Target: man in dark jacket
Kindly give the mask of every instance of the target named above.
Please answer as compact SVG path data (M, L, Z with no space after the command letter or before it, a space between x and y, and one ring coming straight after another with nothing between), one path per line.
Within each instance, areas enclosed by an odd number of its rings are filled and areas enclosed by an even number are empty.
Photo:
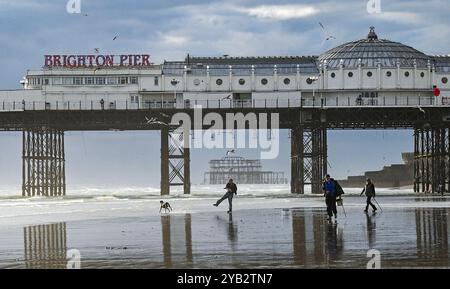
M237 194L237 187L235 183L234 184L233 179L230 179L225 188L227 191L221 199L220 199L214 204L213 205L217 207L222 201L228 198L229 206L228 214L232 212L232 202L233 196Z
M338 196L340 200L342 194L344 194L344 192L342 188L338 182L335 179L331 178L329 174L327 174L325 178L325 180L322 187L325 198L326 206L327 206L328 220L330 220L334 213L335 218L337 218L336 198L337 200Z
M372 197L375 198L375 188L370 178L367 178L365 187L364 188L360 195L361 196L364 192L367 198L366 203L366 207L364 211L365 212L367 213L369 205L372 207L374 213L377 209L376 207L372 202L371 204L371 199Z
M325 198L326 206L327 208L328 220L331 220L334 212L335 218L337 218L336 197L337 196L336 191L336 187L333 179L327 174L325 178L325 180L323 184L323 191Z

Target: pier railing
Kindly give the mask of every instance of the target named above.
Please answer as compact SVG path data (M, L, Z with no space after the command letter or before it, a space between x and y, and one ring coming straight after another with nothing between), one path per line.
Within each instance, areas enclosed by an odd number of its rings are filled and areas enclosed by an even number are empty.
M220 99L222 100L186 100L182 102L170 101L103 101L99 100L79 101L62 100L56 101L6 101L0 102L0 112L11 111L50 110L134 110L165 109L190 109L200 106L205 109L228 109L251 108L268 108L272 109L281 108L295 108L358 107L404 107L427 106L450 106L450 101L445 98L440 98L439 101L434 97L405 97L392 97L370 98L357 99L348 97L324 98L280 99L262 99L240 100Z

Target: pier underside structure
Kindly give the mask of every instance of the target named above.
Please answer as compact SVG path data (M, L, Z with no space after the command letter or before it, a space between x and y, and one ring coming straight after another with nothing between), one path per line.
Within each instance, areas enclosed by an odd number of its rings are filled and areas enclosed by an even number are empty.
M65 173L64 131L45 127L36 127L23 130L22 181L22 196L63 196L66 194Z
M414 192L437 193L442 193L446 191L450 191L450 128L442 127L428 127L424 128L416 128L414 132Z
M204 114L215 111L225 120L228 113L279 114L279 129L291 129L291 193L305 193L305 185L311 185L312 193L321 193L322 180L327 171L327 130L368 129L414 129L414 192L428 192L433 193L450 191L450 108L446 106L431 107L362 107L358 108L340 107L323 109L319 108L239 108L205 109ZM98 131L161 130L161 195L170 194L170 186L183 186L185 193L190 193L190 149L183 146L183 136L173 134L174 130L171 126L148 123L147 119L157 118L158 122L168 123L174 114L182 112L194 119L193 109L161 109L120 110L14 111L0 113L0 131L20 131L23 135L23 177L22 188L23 196L64 196L66 192L64 138L64 131ZM164 120L160 118L162 114L166 115ZM191 131L196 129L192 124ZM208 125L201 129L209 129Z
M161 195L170 195L170 186L183 186L184 194L190 194L190 149L184 145L184 133L172 127L166 126L161 129Z
M306 128L302 126L297 126L291 130L291 192L298 194L305 194L305 185L311 185L311 192L314 194L318 194L322 193L322 181L327 172L327 132L325 127Z

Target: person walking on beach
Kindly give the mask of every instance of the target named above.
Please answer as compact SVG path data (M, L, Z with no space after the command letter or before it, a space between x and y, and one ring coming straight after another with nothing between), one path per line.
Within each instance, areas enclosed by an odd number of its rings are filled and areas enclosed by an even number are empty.
M366 207L364 211L365 212L367 213L368 212L369 204L372 208L374 213L375 211L376 213L377 209L376 206L370 201L372 200L370 199L375 198L375 187L370 178L367 178L366 180L366 184L360 195L361 197L364 192L367 198L366 203Z
M337 216L336 199L337 195L336 190L336 185L334 179L331 178L329 174L327 174L325 178L325 180L323 184L323 190L325 198L325 202L327 207L328 220L332 220L331 219L334 213L334 215L336 220Z
M213 205L217 207L223 200L228 199L229 205L229 211L228 209L227 213L232 213L232 202L233 196L237 194L237 187L235 183L234 184L233 179L230 179L228 183L226 185L224 189L228 190L227 191L221 199L220 199L214 204Z

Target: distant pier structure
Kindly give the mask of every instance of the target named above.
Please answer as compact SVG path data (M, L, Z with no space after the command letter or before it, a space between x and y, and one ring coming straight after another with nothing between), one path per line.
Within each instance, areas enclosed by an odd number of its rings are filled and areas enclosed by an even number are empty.
M209 161L210 170L204 173L204 184L226 184L230 178L234 180L234 182L241 184L287 184L288 180L284 177L284 172L264 171L260 159L247 159L237 156L229 156L219 159L214 159Z

